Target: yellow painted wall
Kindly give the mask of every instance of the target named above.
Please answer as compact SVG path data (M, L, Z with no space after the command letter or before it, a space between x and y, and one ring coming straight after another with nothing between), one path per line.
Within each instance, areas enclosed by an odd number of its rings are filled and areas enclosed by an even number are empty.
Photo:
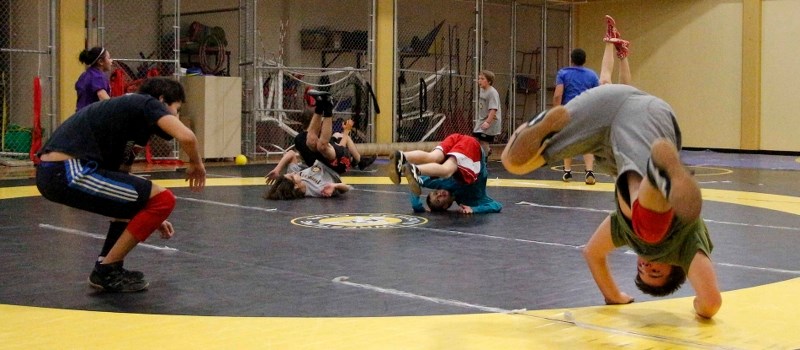
M739 149L741 126L742 36L742 1L708 0L680 0L668 1L632 0L628 1L604 1L576 6L576 45L584 48L588 54L587 66L599 70L603 46L601 41L604 31L603 15L610 14L615 18L623 38L632 41L630 59L634 85L667 101L675 110L683 132L684 146L693 147Z
M85 0L60 0L57 15L58 29L57 44L58 52L57 56L58 82L57 92L59 97L58 106L58 116L61 121L65 120L75 112L77 96L74 86L76 80L84 70L84 66L78 61L78 56L84 47L86 33L85 28Z
M393 127L394 91L395 42L394 33L394 0L378 0L376 9L377 15L376 19L377 25L376 24L375 91L376 97L381 106L381 114L376 116L376 142L381 143L387 143L392 142Z
M762 38L762 57L761 64L762 74L761 89L762 93L761 106L761 149L768 150L775 150L800 151L800 140L798 133L800 126L800 100L797 96L800 91L798 57L800 57L800 22L797 18L800 13L800 1L794 0L771 0L762 2L763 25Z

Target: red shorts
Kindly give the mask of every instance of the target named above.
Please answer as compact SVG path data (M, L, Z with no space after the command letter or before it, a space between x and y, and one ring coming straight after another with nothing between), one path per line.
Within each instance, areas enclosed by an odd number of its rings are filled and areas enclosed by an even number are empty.
M481 170L481 166L482 152L480 144L477 139L472 136L459 134L451 134L444 139L436 148L441 150L448 157L455 157L458 167L458 173L462 181L467 184L471 184L475 182Z

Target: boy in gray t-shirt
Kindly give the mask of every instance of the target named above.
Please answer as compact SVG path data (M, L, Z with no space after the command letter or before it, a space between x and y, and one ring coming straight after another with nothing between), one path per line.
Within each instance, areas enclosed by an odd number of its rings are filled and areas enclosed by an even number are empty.
M491 151L489 147L490 143L494 141L495 137L501 133L502 115L499 93L492 85L494 80L494 73L488 70L482 70L479 75L478 84L480 88L478 113L473 131L473 136L478 139L484 152L490 155Z

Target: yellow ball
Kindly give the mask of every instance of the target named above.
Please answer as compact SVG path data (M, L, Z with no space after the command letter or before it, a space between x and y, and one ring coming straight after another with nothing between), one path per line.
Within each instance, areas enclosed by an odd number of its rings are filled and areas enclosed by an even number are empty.
M235 164L238 165L246 165L248 160L246 156L241 154L235 157Z

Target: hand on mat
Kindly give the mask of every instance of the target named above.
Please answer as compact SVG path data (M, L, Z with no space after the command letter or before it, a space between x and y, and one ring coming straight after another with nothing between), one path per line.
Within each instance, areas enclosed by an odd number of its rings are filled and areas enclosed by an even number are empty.
M331 197L333 194L336 188L336 185L333 183L329 183L324 186L321 192L322 197Z
M473 213L473 209L470 206L459 204L460 209L460 213L467 214L471 214Z
M620 292L618 296L612 299L606 297L605 300L606 305L610 305L629 304L634 302L634 298L630 297L630 296L623 292Z
M282 176L281 173L282 172L278 169L276 168L271 171L265 176L267 185L272 185L276 180Z
M162 240L163 239L170 239L174 234L174 230L173 226L170 222L165 220L162 223L158 229L160 231Z

